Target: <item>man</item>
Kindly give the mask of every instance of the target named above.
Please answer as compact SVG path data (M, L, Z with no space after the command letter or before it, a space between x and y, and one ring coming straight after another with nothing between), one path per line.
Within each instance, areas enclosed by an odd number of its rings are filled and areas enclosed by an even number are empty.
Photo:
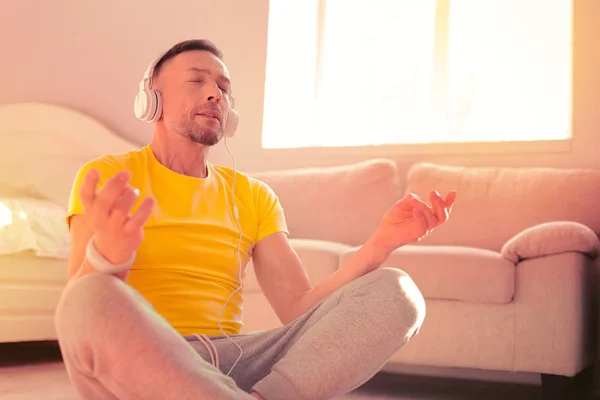
M220 51L209 41L191 40L177 44L160 59L152 72L152 89L160 94L160 107L154 123L154 137L150 146L124 154L103 156L84 165L75 180L69 206L68 221L72 237L68 283L56 313L56 329L67 369L80 399L260 399L273 400L328 399L350 391L371 378L418 330L425 316L425 302L411 279L399 270L380 267L394 249L419 240L447 219L456 192L443 197L432 191L431 207L412 194L393 205L367 243L339 270L318 286L312 288L298 256L288 242L284 214L276 196L265 183L207 162L208 150L222 139L224 128L231 117L231 82ZM241 272L251 256L262 289L284 326L267 332L240 334L242 309Z

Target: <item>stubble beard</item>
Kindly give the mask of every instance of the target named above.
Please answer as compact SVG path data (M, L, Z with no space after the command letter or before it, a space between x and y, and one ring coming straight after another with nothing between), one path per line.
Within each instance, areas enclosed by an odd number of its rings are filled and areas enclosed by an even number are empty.
M195 120L181 120L179 124L175 127L174 131L194 142L206 146L214 146L220 141L223 135L222 131L219 129L205 129L199 125Z

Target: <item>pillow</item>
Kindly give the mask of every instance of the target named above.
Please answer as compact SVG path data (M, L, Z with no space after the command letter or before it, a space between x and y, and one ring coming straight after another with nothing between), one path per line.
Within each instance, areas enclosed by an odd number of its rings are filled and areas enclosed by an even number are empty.
M68 258L70 243L70 235L65 221L66 217L66 210L51 201L27 197L0 197L0 255L14 254L26 251L32 251L38 256L64 259Z

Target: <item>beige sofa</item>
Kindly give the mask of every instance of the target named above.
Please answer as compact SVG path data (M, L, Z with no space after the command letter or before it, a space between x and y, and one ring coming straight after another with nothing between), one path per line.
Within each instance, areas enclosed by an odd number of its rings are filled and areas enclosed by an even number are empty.
M367 238L376 227L387 208L409 191L427 199L430 190L459 190L450 220L420 243L399 249L384 264L402 269L411 275L427 300L427 316L419 335L393 357L389 362L423 366L470 368L480 370L534 372L546 377L557 376L573 377L596 360L596 283L597 257L600 251L600 170L582 170L451 167L424 163L413 164L406 177L399 175L395 162L380 159L347 166L250 174L268 183L278 195L285 209L292 242L315 285L337 269ZM280 324L264 296L249 264L245 290L245 331L270 329Z

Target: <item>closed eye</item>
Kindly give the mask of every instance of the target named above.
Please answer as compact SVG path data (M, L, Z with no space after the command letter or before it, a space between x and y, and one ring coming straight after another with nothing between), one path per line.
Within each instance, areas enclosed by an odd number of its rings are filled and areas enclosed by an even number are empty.
M219 86L219 88L223 93L228 94L229 94L230 90L228 87L224 86ZM204 80L193 80L189 82L200 83L204 83Z

